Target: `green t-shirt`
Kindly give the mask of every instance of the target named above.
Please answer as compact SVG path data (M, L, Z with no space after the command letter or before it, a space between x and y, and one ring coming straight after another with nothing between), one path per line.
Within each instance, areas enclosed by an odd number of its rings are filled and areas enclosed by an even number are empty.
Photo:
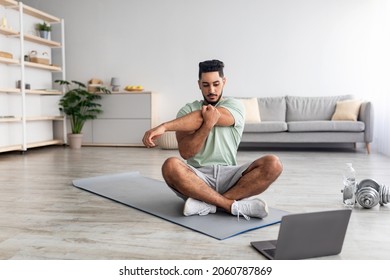
M215 107L224 107L231 113L235 121L234 125L228 127L214 126L210 132L202 149L193 157L187 160L188 164L196 168L213 165L222 165L226 166L231 165L236 165L237 163L236 159L237 151L242 135L244 127L244 123L245 109L242 103L238 100L231 98L221 99ZM204 101L195 101L192 103L188 103L178 112L177 117L181 117L194 111L201 110Z

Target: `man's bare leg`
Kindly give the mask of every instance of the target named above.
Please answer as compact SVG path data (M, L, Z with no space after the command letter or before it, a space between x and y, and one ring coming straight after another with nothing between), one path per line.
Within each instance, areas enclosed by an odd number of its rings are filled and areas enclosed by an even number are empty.
M256 160L244 171L243 175L237 183L233 187L223 194L223 196L231 200L238 200L260 194L264 192L279 176L283 169L282 163L280 162L279 158L273 155L266 155Z
M168 185L180 193L184 195L207 203L222 208L226 211L230 213L231 211L231 206L235 200L223 196L211 188L188 167L184 162L177 158L171 157L166 160L163 165L162 168L163 177Z

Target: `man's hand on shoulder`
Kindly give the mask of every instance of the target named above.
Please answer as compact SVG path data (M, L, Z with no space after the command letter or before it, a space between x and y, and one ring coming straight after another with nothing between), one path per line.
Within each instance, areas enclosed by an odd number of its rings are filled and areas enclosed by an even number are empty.
M204 123L205 124L210 128L214 127L217 123L221 116L220 112L214 106L210 105L204 106L202 106L202 115Z
M152 148L157 146L155 142L157 139L159 137L166 132L166 129L164 125L162 124L145 132L143 139L143 144L148 148Z

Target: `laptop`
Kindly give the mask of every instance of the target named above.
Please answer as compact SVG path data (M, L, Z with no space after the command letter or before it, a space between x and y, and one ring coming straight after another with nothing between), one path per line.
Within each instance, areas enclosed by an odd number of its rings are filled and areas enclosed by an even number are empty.
M275 260L287 260L312 258L339 254L342 248L352 209L342 209L340 210L334 210L318 212L292 214L286 215L282 217L281 223L277 240L259 241L251 242L252 246L268 259Z

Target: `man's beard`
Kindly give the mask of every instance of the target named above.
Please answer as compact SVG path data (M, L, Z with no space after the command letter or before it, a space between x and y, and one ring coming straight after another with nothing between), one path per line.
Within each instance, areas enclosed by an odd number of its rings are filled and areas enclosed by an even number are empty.
M214 106L221 100L223 93L222 91L221 94L218 99L218 100L212 102L208 101L204 96L204 103Z

